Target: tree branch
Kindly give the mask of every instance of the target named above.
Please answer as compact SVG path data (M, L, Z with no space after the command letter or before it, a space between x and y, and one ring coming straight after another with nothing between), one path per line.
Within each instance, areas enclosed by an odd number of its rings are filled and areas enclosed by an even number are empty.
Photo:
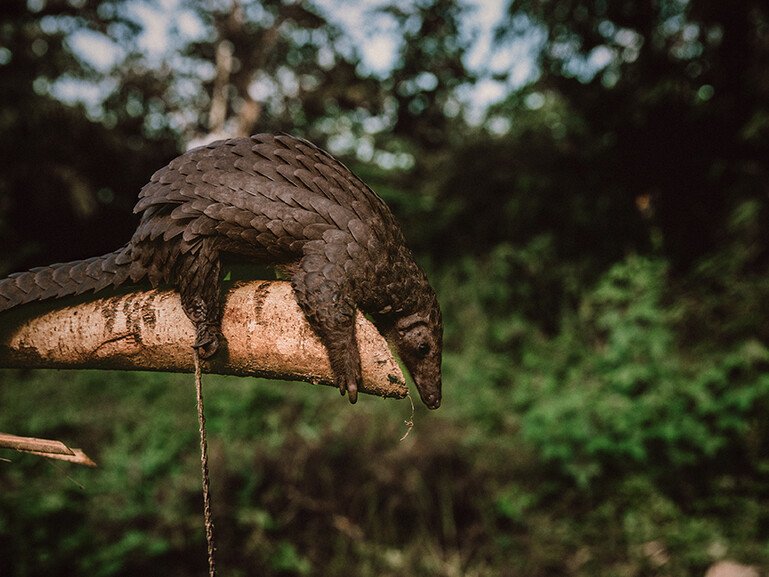
M97 466L81 449L75 448L70 448L60 441L17 436L4 433L0 433L0 448L7 448L22 452L30 453L38 456L66 461L91 467Z
M177 293L169 290L150 290L97 299L51 310L51 303L30 304L3 313L0 325L0 367L53 368L83 368L190 372L194 371L191 344L194 340L194 328L183 312ZM309 325L295 300L290 284L282 281L234 283L225 296L222 325L224 341L216 355L203 363L204 372L303 381L334 386L326 351ZM384 339L364 316L358 313L356 328L363 373L361 392L387 397L403 398L407 392L403 375Z

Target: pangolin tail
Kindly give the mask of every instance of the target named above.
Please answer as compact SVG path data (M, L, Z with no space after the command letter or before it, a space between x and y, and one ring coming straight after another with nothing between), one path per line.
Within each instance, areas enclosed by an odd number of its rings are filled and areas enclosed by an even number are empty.
M0 279L0 312L33 301L81 294L88 291L96 292L111 286L118 287L131 279L131 249L129 244L116 251L102 256L76 261L35 268L25 272L15 273L6 278Z

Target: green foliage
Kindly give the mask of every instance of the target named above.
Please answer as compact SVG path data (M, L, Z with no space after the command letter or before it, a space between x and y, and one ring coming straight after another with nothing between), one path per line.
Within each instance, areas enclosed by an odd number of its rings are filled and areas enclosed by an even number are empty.
M613 575L618 573L684 575L703 571L711 561L728 556L756 563L769 563L766 528L769 524L769 431L762 418L769 404L766 348L755 338L704 353L677 338L689 309L671 298L670 268L661 259L630 255L591 283L579 283L579 273L555 260L544 237L522 247L500 246L484 261L467 259L435 275L447 320L446 405L436 414L418 408L415 431L401 444L403 404L367 399L350 408L330 389L206 376L206 390L219 564L228 574L301 575L347 575L352 565L360 575L540 574ZM0 464L0 566L12 568L8 575L61 575L79 572L107 577L137 573L172 575L201 571L205 565L192 376L82 372L0 372L0 430L59 439L84 447L101 465L92 471L6 453L12 462ZM530 295L547 293L568 294L556 330L548 331L531 320Z
M174 33L167 53L154 63L141 48L135 1L90 0L77 2L9 2L0 31L0 159L0 265L6 269L98 254L123 244L135 225L130 209L141 185L192 136L209 130L218 49L232 48L233 61L223 92L226 128L296 131L349 156L349 162L392 206L439 292L446 324L445 403L437 414L417 408L415 430L399 444L408 409L368 398L351 408L331 390L206 376L215 512L221 572L231 575L358 575L365 576L534 575L701 575L712 561L728 557L769 567L769 322L767 206L767 9L759 0L645 2L511 1L490 61L471 69L471 6L446 0L384 3L370 18L400 33L392 70L380 76L367 71L351 38L312 3L185 4L179 31L193 19L202 32L193 39ZM189 575L206 567L191 377L101 372L1 371L0 431L60 439L85 448L101 466L93 471L4 451L0 463L0 575ZM517 36L528 39L537 64L519 89L520 71L500 68L497 60ZM113 63L100 70L74 49L82 32L119 47ZM477 81L507 91L476 124L468 122L469 90ZM63 98L61 89L73 80L101 90L93 103Z
M525 553L535 568L561 557L578 574L612 574L616 571L664 571L684 576L728 552L765 563L766 550L759 545L766 516L759 512L767 496L767 428L762 421L769 404L768 349L749 332L736 339L732 328L699 336L695 345L679 331L691 321L693 293L683 300L672 298L669 268L660 258L631 256L607 270L593 286L563 283L582 294L574 308L564 307L559 329L550 337L524 318L511 290L525 291L541 284L516 270L515 285L506 283L513 262L549 262L529 247L497 249L485 262L467 261L452 270L446 280L453 289L444 303L449 321L447 375L464 421L472 424L466 434L481 448L492 439L499 461L512 463L512 472L499 462L494 469L501 480L507 475L516 481L500 482L485 508L507 533L498 546L522 556L517 530L536 541ZM721 280L739 292L756 285L752 277L741 277L736 266Z
M523 435L540 448L542 457L557 463L583 487L609 470L644 470L653 477L662 478L695 463L701 466L723 460L769 400L769 378L762 370L769 358L769 350L759 342L751 339L728 351L701 358L692 365L677 348L673 329L674 313L661 304L666 281L664 264L658 261L632 257L610 269L583 302L579 311L547 348L570 350L567 362L559 365L559 354L544 354L533 368L539 373L533 382L522 384L523 391L518 397Z
M448 312L446 378L467 398L462 407L469 417L481 419L489 434L513 429L537 450L539 456L583 487L642 470L658 481L695 466L706 469L736 459L734 451L745 452L747 439L764 432L754 424L769 403L769 378L765 373L769 352L762 342L750 336L724 347L694 353L677 340L677 330L688 311L669 303L668 267L659 259L631 256L609 269L593 287L581 287L562 270L554 275L562 283L548 282L548 259L539 242L523 248L500 247L481 265L469 260L454 268L446 280L454 287L444 305ZM581 290L585 292L574 309L564 308L559 328L550 337L527 319L526 308L536 297L547 302L568 302L563 295L574 295ZM507 398L512 405L499 405L499 398ZM488 409L496 404L500 411Z

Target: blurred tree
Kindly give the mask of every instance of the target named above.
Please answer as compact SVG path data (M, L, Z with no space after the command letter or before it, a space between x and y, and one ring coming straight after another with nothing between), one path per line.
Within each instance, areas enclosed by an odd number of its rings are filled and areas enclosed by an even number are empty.
M464 62L474 39L463 24L471 9L466 4L455 0L425 0L418 2L404 2L393 0L376 9L376 15L391 17L400 36L396 38L396 59L392 69L382 81L384 95L384 113L376 133L362 136L372 141L372 149L385 152L382 156L372 155L373 162L355 169L391 204L401 220L411 246L426 254L434 247L433 239L439 230L444 208L440 207L440 186L447 168L455 162L453 151L462 144L471 130L465 119L468 90L478 78Z
M121 2L98 0L79 2L24 2L16 0L3 3L0 30L0 110L0 211L0 267L8 273L12 269L106 252L125 240L135 225L129 211L137 192L151 171L176 148L168 131L141 134L142 119L152 86L149 75L138 75L121 86L118 80L109 101L109 113L105 116L97 110L87 111L85 105L65 106L58 97L74 84L95 86L110 79L124 65L118 60L105 71L97 70L77 53L75 37L85 34L114 49L116 57L133 51L140 26L128 16ZM88 225L89 235L79 234Z
M533 99L516 102L532 105L552 95L564 101L566 115L589 127L571 159L581 158L583 145L592 148L591 158L582 159L581 170L602 173L602 178L582 195L599 197L616 206L615 214L623 221L633 221L631 213L637 211L661 230L664 249L678 265L687 265L723 241L731 213L746 199L756 199L766 214L769 176L769 84L764 73L769 62L769 7L758 0L743 0L726 4L713 0L667 1L539 0L516 0L510 3L506 27L499 32L502 43L535 26L544 38L539 53L540 77L528 90ZM553 173L555 187L573 178L578 172L555 165ZM767 236L763 235L761 257L766 258ZM521 107L511 106L512 119Z
M515 122L505 136L480 135L455 148L442 174L437 177L438 199L434 230L431 240L433 253L450 261L457 254L485 255L498 244L511 242L518 246L524 246L543 235L552 241L556 260L578 262L582 261L597 272L624 255L627 250L648 247L648 227L633 203L628 205L604 182L606 165L601 141L591 138L591 129L580 117L570 114L564 101L555 94L548 94L534 111L525 108L525 93L494 108L493 114L515 114Z
M202 87L209 96L210 105L202 109L193 128L200 134L249 135L259 131L284 130L307 134L323 142L329 134L318 126L321 121L330 120L333 126L342 115L362 110L369 114L375 113L381 105L381 92L378 83L357 73L359 54L342 32L310 3L222 0L218 2L199 1L189 5L206 30L199 39L189 43L184 51L191 64L185 68L194 76L202 65L215 63L214 73L204 80Z
M457 139L451 139L455 129L452 125L461 111L457 90L460 86L467 85L473 81L473 75L464 64L464 57L473 39L462 33L461 23L468 9L455 0L430 0L416 3L392 2L379 10L393 17L402 33L399 46L398 59L387 85L396 105L395 121L393 127L394 134L413 142L418 148L429 152L444 149Z
M153 172L178 153L184 142L274 130L296 131L322 143L330 133L337 132L346 115L361 118L377 112L381 98L379 83L357 73L358 53L340 31L308 4L247 1L197 2L179 8L181 14L195 18L202 31L193 36L180 25L171 28L162 53L151 55L140 41L144 23L139 8L158 8L151 3L105 0L30 2L15 1L2 4L3 23L0 29L0 100L4 114L0 116L2 169L0 176L0 238L3 248L0 265L6 272L39 264L88 256L112 250L128 239L136 224L131 212L137 193ZM88 235L79 233L87 225Z

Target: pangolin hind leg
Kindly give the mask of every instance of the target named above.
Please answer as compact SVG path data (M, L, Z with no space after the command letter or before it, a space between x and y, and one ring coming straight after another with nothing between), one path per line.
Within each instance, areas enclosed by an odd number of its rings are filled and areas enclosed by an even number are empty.
M197 349L201 358L209 358L218 350L221 333L221 268L219 251L214 248L212 242L206 239L187 253L180 255L176 268L175 283L180 294L183 310L196 328L196 337L193 347Z

